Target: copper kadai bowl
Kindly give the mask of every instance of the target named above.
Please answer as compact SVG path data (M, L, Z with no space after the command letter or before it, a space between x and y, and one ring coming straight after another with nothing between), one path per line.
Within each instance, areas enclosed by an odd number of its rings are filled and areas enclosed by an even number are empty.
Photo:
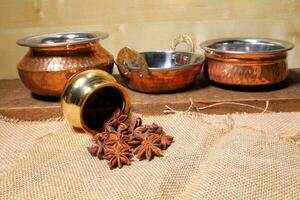
M224 39L218 39L206 41L200 44L201 48L205 50L205 56L206 58L204 70L207 78L217 83L240 86L251 86L268 85L278 83L286 79L288 71L287 56L287 51L293 49L293 44L282 40L259 38L228 38Z
M135 90L148 93L167 93L177 91L188 86L193 83L197 76L200 74L204 60L204 56L190 52L174 51L176 50L168 51L151 51L139 53L127 47L125 47L119 51L116 63L120 72L128 87ZM191 52L193 50L193 46L189 38L185 35L179 37L178 42L175 46L181 42L181 41L188 44Z
M89 69L101 69L111 73L113 65L113 56L98 43L99 39L103 39L108 37L108 34L100 32L68 32L64 33L58 33L42 35L38 35L24 38L17 41L17 45L26 46L30 48L28 52L19 63L17 67L21 79L25 86L35 93L40 95L49 96L60 96L63 90L65 84L70 76L77 72Z

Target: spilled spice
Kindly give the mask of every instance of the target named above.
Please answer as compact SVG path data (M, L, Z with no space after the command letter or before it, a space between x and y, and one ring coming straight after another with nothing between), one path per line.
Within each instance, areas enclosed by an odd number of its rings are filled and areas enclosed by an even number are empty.
M163 150L165 150L170 146L173 141L173 137L165 133L162 127L154 123L150 125L142 125L142 119L138 117L133 117L128 124L126 123L128 116L121 113L119 109L114 112L114 114L108 121L104 123L103 127L103 131L96 134L93 138L93 142L89 148L88 146L88 150L92 156L97 157L108 161L109 168L113 169L117 167L121 169L123 165L130 165L133 157L135 157L140 160L147 159L148 161L152 160L156 156L163 156Z

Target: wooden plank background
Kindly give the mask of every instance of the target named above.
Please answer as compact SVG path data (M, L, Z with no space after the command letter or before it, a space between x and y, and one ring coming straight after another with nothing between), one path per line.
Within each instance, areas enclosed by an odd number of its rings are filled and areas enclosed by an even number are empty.
M181 33L189 34L195 42L198 52L202 52L197 45L203 40L220 37L248 36L257 37L269 37L287 40L295 44L296 48L289 53L289 63L291 68L300 66L300 0L294 0L184 0L84 0L0 0L0 79L17 78L16 65L26 52L26 48L17 46L14 41L28 35L54 32L94 30L105 31L111 34L109 38L101 42L103 46L116 56L119 49L127 45L140 51L158 49L169 49L171 40Z

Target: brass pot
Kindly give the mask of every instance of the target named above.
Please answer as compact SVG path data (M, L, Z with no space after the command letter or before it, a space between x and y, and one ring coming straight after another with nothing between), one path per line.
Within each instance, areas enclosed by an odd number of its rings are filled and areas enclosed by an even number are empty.
M103 123L111 117L116 109L120 109L124 114L128 114L130 110L130 98L126 88L119 84L113 76L106 72L101 70L89 70L76 74L69 79L63 91L61 98L61 103L63 114L68 121L76 128L81 128L87 132L93 134L101 131Z
M204 71L207 78L215 82L223 84L239 86L254 86L269 85L281 82L286 79L288 71L287 56L287 52L293 48L293 44L281 40L261 38L228 38L226 39L221 39L209 40L202 43L200 45L205 51L205 64Z
M47 96L60 96L69 77L77 72L89 69L101 69L111 73L113 65L113 56L98 43L99 39L103 39L108 37L108 34L100 32L69 32L65 33L58 33L33 36L24 38L17 41L17 45L26 46L30 48L28 52L19 63L17 66L20 78L26 87L36 94Z

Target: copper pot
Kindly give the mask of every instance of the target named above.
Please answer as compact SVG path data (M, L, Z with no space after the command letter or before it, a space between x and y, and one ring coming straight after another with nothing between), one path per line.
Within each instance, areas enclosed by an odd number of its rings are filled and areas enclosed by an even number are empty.
M113 76L106 72L101 70L87 70L85 71L74 75L68 80L61 97L61 103L63 114L68 121L76 128L81 128L87 132L87 133L94 134L101 131L103 123L106 121L112 116L116 109L120 109L124 114L128 114L130 110L130 98L126 88L119 84Z
M18 40L17 43L22 46L26 46L30 48L28 52L19 63L17 67L21 79L25 86L35 93L40 95L49 96L60 96L63 90L65 84L70 76L77 72L89 69L101 69L111 73L113 65L113 56L98 43L99 39L103 39L108 37L108 34L100 32L69 32L65 33L59 33L33 36Z
M177 91L190 85L195 80L197 75L199 75L202 68L202 64L204 60L204 56L190 52L174 51L176 50L168 51L152 51L139 53L127 47L125 47L119 51L116 63L117 66L128 87L135 90L148 93L167 93ZM175 39L175 43L172 44L174 50L178 44L182 42L187 43L191 51L193 51L193 44L188 36L182 35Z
M228 38L226 39L218 39L206 41L200 44L201 48L205 50L205 68L204 66L205 75L211 80L217 83L240 86L251 86L268 85L278 83L286 79L288 71L287 58L287 51L293 49L293 44L282 40L259 38Z

